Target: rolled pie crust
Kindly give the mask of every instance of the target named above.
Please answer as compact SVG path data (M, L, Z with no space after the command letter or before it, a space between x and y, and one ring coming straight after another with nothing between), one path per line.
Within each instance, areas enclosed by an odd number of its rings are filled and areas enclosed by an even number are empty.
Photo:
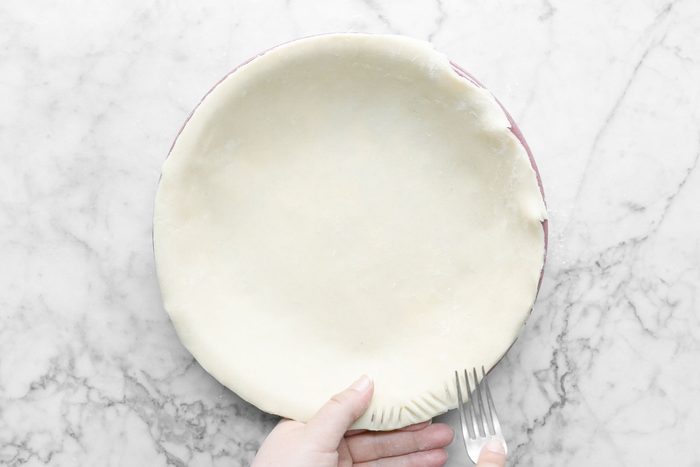
M374 401L354 427L387 430L423 421L456 406L454 371L475 366L490 369L513 343L535 300L545 253L545 205L527 151L512 131L508 116L489 92L456 72L446 57L424 42L399 36L336 34L303 39L273 48L232 72L205 97L181 131L165 163L155 203L154 240L157 269L163 300L182 341L203 367L219 381L264 411L299 420L308 420L328 398L364 373L375 381Z

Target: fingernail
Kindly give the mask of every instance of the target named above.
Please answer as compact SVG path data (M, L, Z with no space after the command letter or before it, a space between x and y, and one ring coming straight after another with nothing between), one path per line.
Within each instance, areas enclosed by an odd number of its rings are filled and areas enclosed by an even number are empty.
M366 375L364 375L361 377L351 385L351 389L361 392L368 390L371 385L371 379Z
M492 438L487 441L487 442L484 447L488 451L500 454L505 454L505 449L502 442L496 438Z

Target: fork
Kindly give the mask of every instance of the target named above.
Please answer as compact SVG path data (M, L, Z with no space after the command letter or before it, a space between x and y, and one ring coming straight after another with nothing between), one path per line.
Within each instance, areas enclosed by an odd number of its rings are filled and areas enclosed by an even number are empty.
M507 446L496 413L495 407L487 381L484 366L481 367L482 376L480 382L478 377L476 368L472 368L472 373L475 389L472 391L469 372L464 369L464 380L466 385L467 403L463 402L462 390L459 372L455 370L455 377L458 399L458 409L460 417L462 437L469 458L476 464L481 450L488 440L494 438L501 442L507 454ZM486 404L482 392L482 385L485 393Z

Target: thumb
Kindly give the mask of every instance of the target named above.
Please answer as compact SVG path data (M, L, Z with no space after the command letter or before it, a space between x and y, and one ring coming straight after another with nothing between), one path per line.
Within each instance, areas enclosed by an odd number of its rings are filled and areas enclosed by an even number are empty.
M330 399L307 424L307 430L320 450L336 450L346 432L350 427L367 409L371 401L373 390L373 384L370 378L366 376L362 376L348 388Z
M490 438L481 451L476 467L505 467L506 463L506 457L504 445L501 441L495 438Z

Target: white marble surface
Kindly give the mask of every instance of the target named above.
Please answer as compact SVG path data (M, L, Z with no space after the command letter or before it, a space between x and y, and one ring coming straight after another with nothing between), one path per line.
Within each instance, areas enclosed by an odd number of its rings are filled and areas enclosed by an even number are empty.
M328 31L394 32L427 39L482 80L510 109L534 150L545 184L551 220L549 259L540 297L527 328L491 380L512 450L511 466L700 466L700 168L700 3L695 0L498 1L428 0L234 1L174 2L162 1L0 2L0 465L101 466L247 466L274 421L214 382L180 345L159 300L151 249L152 203L162 161L181 123L206 90L233 66L264 48L299 36ZM449 465L464 465L460 445L454 444Z

